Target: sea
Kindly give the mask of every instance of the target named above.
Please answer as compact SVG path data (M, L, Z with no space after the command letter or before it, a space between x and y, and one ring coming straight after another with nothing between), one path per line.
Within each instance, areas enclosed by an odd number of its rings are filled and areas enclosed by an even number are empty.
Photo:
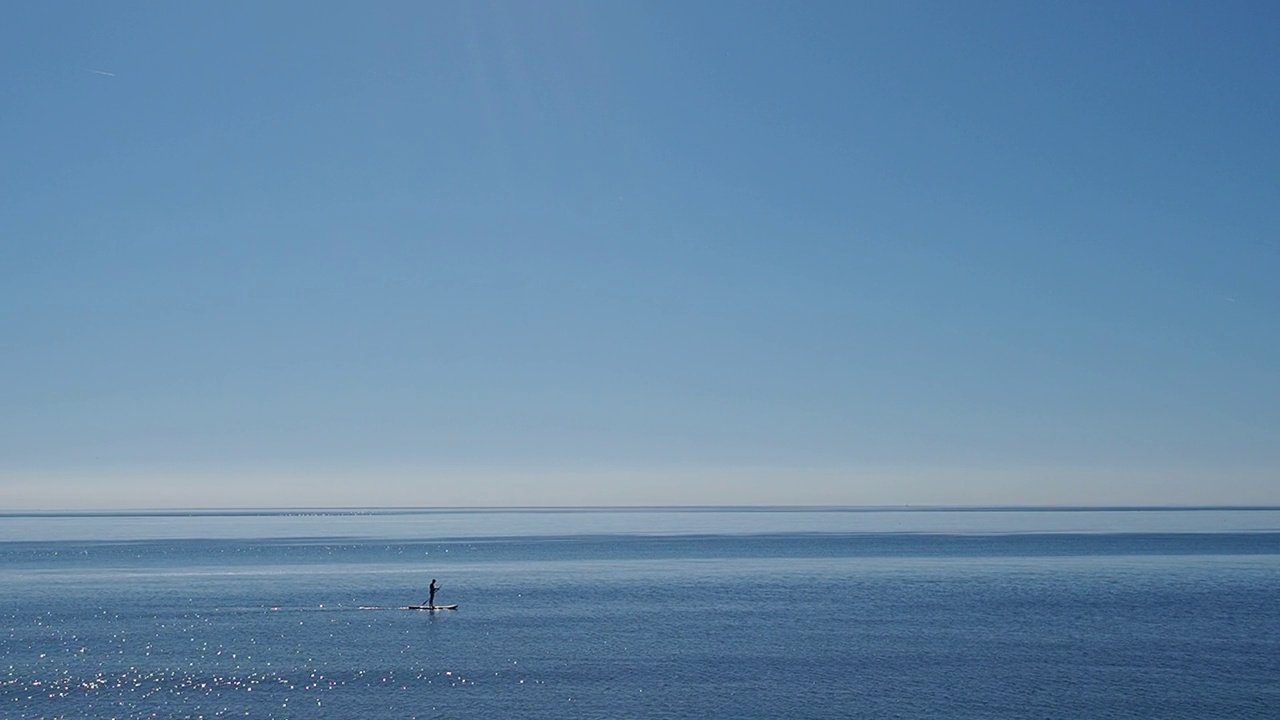
M600 508L592 509L182 511L117 513L0 513L0 718L386 718L660 719L755 718L1280 718L1280 509L1186 508ZM440 588L436 603L458 605L457 610L417 611L433 578Z

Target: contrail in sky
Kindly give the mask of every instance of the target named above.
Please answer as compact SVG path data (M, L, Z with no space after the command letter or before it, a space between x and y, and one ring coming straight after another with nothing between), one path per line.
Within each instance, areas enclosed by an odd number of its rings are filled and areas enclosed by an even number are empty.
M112 77L116 77L115 73L105 71L90 69L89 72L105 76Z

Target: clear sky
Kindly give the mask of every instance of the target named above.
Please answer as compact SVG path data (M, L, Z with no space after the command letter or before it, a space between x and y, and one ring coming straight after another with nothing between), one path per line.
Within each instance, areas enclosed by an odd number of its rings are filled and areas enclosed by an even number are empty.
M26 2L0 9L0 508L686 504L1280 504L1280 6L1273 2L305 2Z

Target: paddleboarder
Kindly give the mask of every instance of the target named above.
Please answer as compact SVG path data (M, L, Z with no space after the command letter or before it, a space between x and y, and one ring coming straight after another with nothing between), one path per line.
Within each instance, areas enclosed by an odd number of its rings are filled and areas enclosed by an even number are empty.
M434 598L439 588L436 584L436 580L432 579L429 586L429 597L427 603L427 607L434 607Z

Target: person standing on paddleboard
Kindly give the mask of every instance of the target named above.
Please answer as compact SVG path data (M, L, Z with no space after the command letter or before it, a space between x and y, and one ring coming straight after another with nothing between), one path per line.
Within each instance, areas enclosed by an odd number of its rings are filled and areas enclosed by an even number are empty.
M432 578L429 588L429 597L427 603L426 603L428 607L434 607L434 598L439 588L436 584L436 580Z

